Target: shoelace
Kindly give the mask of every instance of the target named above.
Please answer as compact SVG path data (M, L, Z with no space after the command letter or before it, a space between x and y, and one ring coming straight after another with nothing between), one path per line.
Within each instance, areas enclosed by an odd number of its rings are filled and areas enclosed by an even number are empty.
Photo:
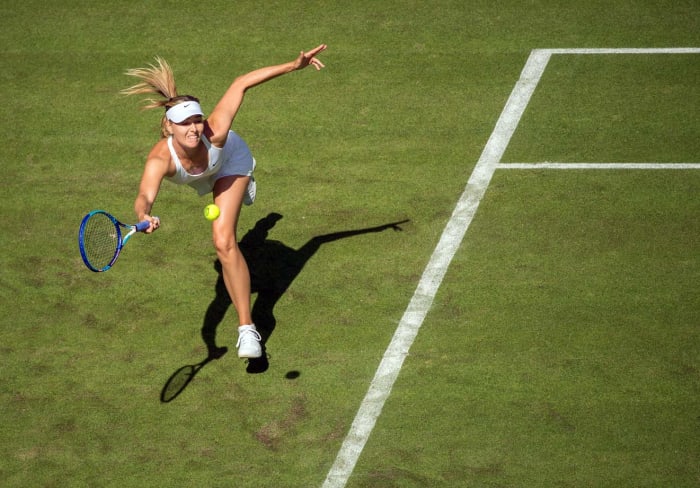
M252 340L261 341L261 337L258 331L256 330L251 329L247 329L247 330L242 331L239 335L236 347L239 347L242 341L247 340ZM251 338L247 338L248 334L254 336Z

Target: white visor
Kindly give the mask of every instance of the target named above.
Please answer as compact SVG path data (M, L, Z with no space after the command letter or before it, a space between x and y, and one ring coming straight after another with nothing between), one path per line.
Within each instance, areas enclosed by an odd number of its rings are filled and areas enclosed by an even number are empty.
M180 123L193 116L198 115L203 115L203 113L200 104L195 101L185 101L185 102L177 104L166 111L166 117L171 121L175 123Z

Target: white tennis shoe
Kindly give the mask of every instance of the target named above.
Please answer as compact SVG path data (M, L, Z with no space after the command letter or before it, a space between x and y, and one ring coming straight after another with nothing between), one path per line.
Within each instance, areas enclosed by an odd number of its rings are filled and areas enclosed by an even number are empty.
M254 202L256 197L256 193L257 187L255 179L253 175L251 175L247 188L246 192L244 194L243 201L244 205L251 206Z
M261 337L254 325L243 325L238 328L239 334L237 345L239 358L260 358L262 354L261 344L260 346Z
M243 200L243 204L249 206L253 204L255 200L256 196L257 187L255 179L254 174L253 174L256 168L256 161L253 157L253 164L252 169L250 174L250 178Z

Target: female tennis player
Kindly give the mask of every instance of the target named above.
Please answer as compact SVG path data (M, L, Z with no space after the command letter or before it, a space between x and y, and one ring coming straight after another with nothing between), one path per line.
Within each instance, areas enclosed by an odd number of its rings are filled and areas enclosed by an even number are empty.
M284 74L310 66L319 71L325 65L315 56L327 48L324 43L309 51L302 51L295 60L254 70L235 79L206 119L198 100L192 95L178 95L171 67L162 58L156 58L156 63L146 68L129 70L125 73L142 81L122 91L125 95L143 94L158 95L157 99L148 99L144 108L165 109L161 124L161 140L154 145L147 157L134 207L138 221L148 220L151 224L145 233L151 233L160 226L159 219L150 215L163 179L176 183L190 185L201 195L213 192L213 200L220 210L220 215L212 224L213 243L222 266L223 278L239 318L238 355L243 358L256 358L262 355L261 338L252 321L250 301L250 277L247 264L238 246L236 231L242 203L251 205L255 199L256 187L253 175L255 161L246 143L230 128L248 89Z

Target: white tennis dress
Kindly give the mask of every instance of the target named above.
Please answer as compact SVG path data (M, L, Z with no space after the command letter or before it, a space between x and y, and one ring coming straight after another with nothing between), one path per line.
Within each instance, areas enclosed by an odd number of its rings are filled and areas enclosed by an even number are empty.
M171 136L166 140L176 168L175 174L166 178L176 184L187 184L196 190L200 196L211 192L217 179L227 176L239 175L251 177L244 200L245 205L250 205L254 202L256 193L256 183L253 176L256 162L244 140L230 129L224 148L214 147L203 134L200 138L207 148L209 161L206 169L201 173L194 175L187 172L182 165L174 149Z

